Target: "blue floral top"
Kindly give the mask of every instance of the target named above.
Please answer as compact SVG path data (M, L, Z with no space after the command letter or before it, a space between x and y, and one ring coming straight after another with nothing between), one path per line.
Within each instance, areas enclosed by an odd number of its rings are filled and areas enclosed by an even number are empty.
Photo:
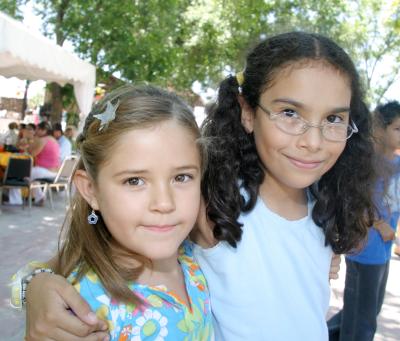
M107 321L110 333L110 341L139 341L143 340L150 341L177 341L182 340L205 341L214 339L209 294L205 278L193 256L192 245L189 241L185 241L179 251L179 259L183 272L190 305L189 307L175 294L163 286L151 286L129 283L129 287L145 302L146 306L138 306L118 302L108 295L97 276L94 272L89 272L73 286L88 303L97 316ZM68 278L69 282L74 282L77 268Z

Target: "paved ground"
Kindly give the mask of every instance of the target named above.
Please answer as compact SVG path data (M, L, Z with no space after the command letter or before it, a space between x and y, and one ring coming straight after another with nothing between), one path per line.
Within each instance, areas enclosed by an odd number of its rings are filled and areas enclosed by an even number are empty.
M390 270L383 307L378 319L378 329L375 335L374 341L400 341L400 257L393 255L391 261ZM342 307L342 298L345 276L345 263L343 258L342 260L341 269L339 273L339 279L331 282L332 289L331 294L330 309L327 317L331 316L335 313Z
M57 246L57 239L59 230L64 218L65 210L64 193L60 193L55 201L55 210L53 211L48 207L33 207L30 213L27 209L23 210L19 207L2 206L2 213L0 217L0 257L1 261L0 272L0 331L0 341L23 341L23 314L9 307L9 290L7 286L8 279L17 269L31 260L46 260L52 255ZM391 341L400 340L400 257L393 256L392 260L385 301L379 320L379 327L374 341ZM341 308L345 272L344 261L341 268L340 279L332 282L331 306L328 317Z
M21 331L24 329L24 322L23 315L20 311L10 308L9 303L9 289L7 285L9 278L17 269L25 264L30 260L46 260L53 254L57 247L58 234L65 215L65 208L64 193L59 193L59 195L55 195L55 211L51 210L48 203L43 207L32 207L31 213L26 207L23 211L21 206L9 207L11 206L1 206L2 212L0 215L0 257L1 261L0 272L0 331L1 329L0 338L1 341L22 341Z

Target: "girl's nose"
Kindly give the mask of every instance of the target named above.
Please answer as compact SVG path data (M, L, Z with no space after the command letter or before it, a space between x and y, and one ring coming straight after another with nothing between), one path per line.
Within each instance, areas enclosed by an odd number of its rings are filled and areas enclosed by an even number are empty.
M156 211L163 213L167 213L171 212L175 210L175 201L173 189L169 185L161 184L156 186L152 192L152 195L150 207L151 210Z
M299 140L298 140L301 147L309 149L311 151L316 151L320 149L323 142L324 137L323 137L321 128L319 127L312 126L308 128L306 132L299 136Z

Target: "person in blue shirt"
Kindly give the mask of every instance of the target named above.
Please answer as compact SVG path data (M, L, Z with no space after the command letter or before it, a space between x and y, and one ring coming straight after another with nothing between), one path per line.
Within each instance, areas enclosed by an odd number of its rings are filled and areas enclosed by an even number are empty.
M60 147L60 164L62 163L64 159L72 154L72 144L69 139L65 136L63 132L61 123L55 123L53 129L53 135L54 137L57 141Z
M389 270L389 264L391 256L391 250L400 213L400 156L395 152L400 146L400 105L396 100L377 107L374 114L374 129L377 163L382 174L377 182L374 197L375 204L377 208L378 217L369 231L367 240L360 251L355 252L346 256L346 275L343 308L328 321L329 332L331 341L336 340L345 341L349 340L366 341L373 340L377 325L377 317L382 307Z

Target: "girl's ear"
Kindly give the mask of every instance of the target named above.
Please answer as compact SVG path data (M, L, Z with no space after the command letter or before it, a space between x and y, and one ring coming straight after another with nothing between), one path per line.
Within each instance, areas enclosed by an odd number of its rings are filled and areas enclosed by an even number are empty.
M255 114L253 109L251 108L241 94L240 96L239 94L238 99L239 103L241 107L241 123L247 133L252 133L254 128L254 118Z
M99 207L96 195L95 187L92 179L91 179L86 171L80 169L75 172L73 179L74 184L81 195L86 201L92 209L97 210L99 210Z

